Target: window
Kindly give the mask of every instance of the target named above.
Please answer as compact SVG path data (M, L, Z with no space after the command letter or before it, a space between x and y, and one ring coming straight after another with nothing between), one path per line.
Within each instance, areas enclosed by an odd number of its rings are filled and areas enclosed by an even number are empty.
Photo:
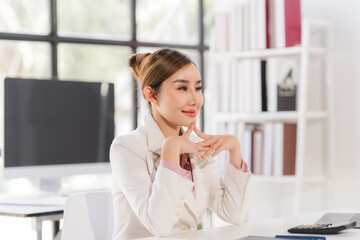
M13 77L36 78L49 78L57 80L105 81L115 83L116 95L116 118L117 134L128 132L136 126L141 114L142 97L132 76L126 62L131 53L142 51L153 51L164 46L180 49L192 57L204 78L204 54L208 49L211 20L211 10L212 0L176 0L172 1L162 0L81 0L74 1L67 0L0 0L0 74Z
M84 37L104 39L108 39L131 40L130 0L79 0L75 1L71 0L57 0L58 28L58 33L60 36L79 37Z
M156 1L150 0L138 0L137 3L136 15L137 27L137 35L139 41L163 42L168 43L191 44L196 45L199 41L199 21L197 21L198 17L199 1L189 0L174 0L170 1L166 0L160 0Z
M10 77L23 76L34 78L46 78L51 76L50 67L51 58L50 57L50 50L51 48L49 43L43 42L20 41L14 40L0 40L0 75L5 75Z
M0 32L19 33L36 34L40 34L45 35L50 33L50 20L49 13L50 9L49 0L34 0L30 1L22 0L0 0Z

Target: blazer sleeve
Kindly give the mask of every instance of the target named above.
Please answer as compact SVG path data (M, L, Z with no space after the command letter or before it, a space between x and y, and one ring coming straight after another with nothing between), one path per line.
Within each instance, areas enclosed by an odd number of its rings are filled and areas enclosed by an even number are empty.
M184 205L185 196L192 190L194 183L181 176L177 173L167 168L159 166L153 183L148 170L146 160L137 155L134 151L126 147L119 143L113 143L110 150L110 158L114 181L118 185L125 196L131 208L129 211L133 211L141 222L152 234L160 236L169 234L172 230L173 226L179 219L181 210L180 206Z
M209 206L210 210L217 214L220 218L229 223L234 224L239 224L243 222L245 218L247 212L246 201L246 191L247 185L251 175L250 171L246 172L241 171L237 169L231 164L229 163L226 170L224 181L223 182L221 178L215 161L210 167L209 181L210 183L210 199Z

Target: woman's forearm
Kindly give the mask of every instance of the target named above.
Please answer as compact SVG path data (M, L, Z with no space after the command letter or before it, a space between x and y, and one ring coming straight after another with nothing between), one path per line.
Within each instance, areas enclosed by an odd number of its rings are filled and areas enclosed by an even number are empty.
M231 160L233 164L234 164L240 168L242 165L242 158L240 148L240 144L237 144L233 149L229 150L230 162Z
M181 146L179 141L177 137L172 137L167 139L166 139L163 145L161 156L161 157L163 160L171 162L177 165L180 165L180 160L179 155L180 157Z

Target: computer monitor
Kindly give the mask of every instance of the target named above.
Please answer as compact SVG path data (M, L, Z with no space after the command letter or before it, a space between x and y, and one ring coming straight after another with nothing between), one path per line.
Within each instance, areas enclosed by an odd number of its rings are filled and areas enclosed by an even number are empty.
M12 78L5 78L0 81L0 142L3 177L8 178L17 178L21 177L47 179L57 178L70 175L100 173L110 173L109 158L109 149L114 136L114 85L110 83L73 81L47 80Z

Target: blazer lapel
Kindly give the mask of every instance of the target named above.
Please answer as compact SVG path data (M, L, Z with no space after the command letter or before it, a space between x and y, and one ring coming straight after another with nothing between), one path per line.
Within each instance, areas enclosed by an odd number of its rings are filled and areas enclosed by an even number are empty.
M144 120L144 124L147 137L147 143L148 151L146 156L147 160L147 164L149 173L151 177L152 182L154 181L156 173L156 171L160 162L161 151L163 143L165 140L165 138L163 134L150 113L149 112L145 115Z

